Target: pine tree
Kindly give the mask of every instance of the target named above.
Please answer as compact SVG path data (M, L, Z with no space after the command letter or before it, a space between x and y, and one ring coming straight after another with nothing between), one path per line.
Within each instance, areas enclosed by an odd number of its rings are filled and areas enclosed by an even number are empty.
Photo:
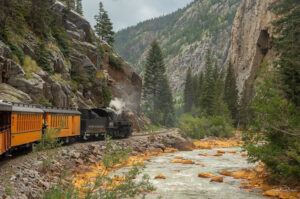
M115 34L113 30L113 26L108 15L106 11L105 11L102 16L102 28L103 40L105 41L112 46L114 42L114 34Z
M114 35L113 26L111 22L107 12L104 9L103 4L101 1L99 4L99 11L98 15L95 16L96 24L94 27L95 29L95 31L99 38L107 42L108 44L113 45L114 41Z
M193 104L193 79L191 73L191 69L189 68L186 75L186 78L184 92L184 111L185 113L190 112L191 112L191 111Z
M100 39L103 39L103 34L102 19L103 13L105 12L104 9L103 4L101 1L99 4L99 10L98 15L95 15L96 25L94 26L96 34L97 34Z
M174 114L172 95L167 78L165 74L165 67L162 52L157 42L158 41L153 41L147 57L146 65L146 69L144 77L143 94L144 106L144 110L154 124L170 125L172 123Z
M43 0L31 0L30 20L29 22L33 30L41 36L43 37L47 37L48 36L50 31L49 29L49 25L51 20L50 15L51 13L49 1Z
M197 107L201 106L201 100L204 84L204 76L203 72L201 72L198 78L198 87L196 92L196 96L194 100L194 102L196 106Z
M168 82L166 75L164 75L158 86L157 104L158 110L156 111L160 111L162 114L162 119L159 123L165 126L166 126L170 127L174 125L174 110L172 94L171 89Z
M76 0L76 9L75 9L77 13L80 13L78 14L83 15L83 9L82 4L82 0Z
M205 76L204 81L203 90L201 98L201 107L204 113L205 113L208 115L212 115L213 113L213 105L214 95L215 83L213 70L212 63L211 52L212 51L208 50L206 58L205 69Z
M238 92L235 74L235 73L232 65L230 61L229 63L226 78L225 83L224 96L224 100L228 106L229 109L231 113L232 119L234 119L237 125L238 115Z
M300 23L300 5L298 0L284 0L276 5L276 12L282 17L275 23L277 32L280 37L275 40L275 46L277 51L281 54L278 63L281 75L281 78L285 87L284 90L288 99L290 99L296 106L300 107L300 55L299 57L300 47L299 31Z
M75 8L75 0L66 0L66 4L68 9L70 10L74 10Z

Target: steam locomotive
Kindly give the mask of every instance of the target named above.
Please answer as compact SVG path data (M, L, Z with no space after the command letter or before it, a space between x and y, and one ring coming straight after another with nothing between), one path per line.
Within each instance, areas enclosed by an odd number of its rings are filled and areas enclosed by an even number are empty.
M4 101L0 101L0 156L9 151L18 148L26 146L28 147L40 141L43 134L49 129L59 129L59 133L51 135L67 143L72 141L81 139L86 140L103 137L107 135L116 138L125 138L130 136L132 132L130 123L124 114L117 114L112 110L106 108L84 109L49 107L38 105L29 105Z

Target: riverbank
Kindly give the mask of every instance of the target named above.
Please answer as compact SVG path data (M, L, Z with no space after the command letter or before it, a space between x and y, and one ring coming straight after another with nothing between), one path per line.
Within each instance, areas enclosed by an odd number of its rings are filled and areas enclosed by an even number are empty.
M94 142L77 143L69 146L65 146L58 149L45 152L32 153L0 162L0 196L4 196L4 198L19 199L31 199L40 198L42 193L50 188L58 179L65 170L72 175L69 177L70 182L75 174L87 172L92 166L96 166L101 160L107 144L103 141L96 141ZM192 142L181 137L177 129L170 129L161 134L144 136L141 135L121 140L114 140L113 142L118 145L121 149L132 148L132 155L134 156L142 152L156 152L167 151L171 148L175 148L179 150L192 150L194 146Z

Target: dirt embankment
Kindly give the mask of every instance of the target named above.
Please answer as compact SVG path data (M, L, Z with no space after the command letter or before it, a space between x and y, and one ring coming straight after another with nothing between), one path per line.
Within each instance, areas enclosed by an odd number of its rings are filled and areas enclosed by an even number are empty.
M51 187L57 180L64 171L74 174L83 173L84 171L88 172L91 166L96 166L101 161L104 149L106 148L106 143L103 141L96 141L98 142L81 143L77 143L70 146L66 146L59 149L48 152L31 153L11 160L7 160L0 162L0 166L1 170L0 175L0 199L3 195L4 198L19 199L40 198L40 194ZM172 129L163 134L146 136L132 137L128 139L120 140L116 140L113 142L123 149L128 147L132 148L132 155L134 156L148 152L154 153L169 152L175 149L182 150L191 150L194 148L194 144L189 140L182 138L176 129ZM72 176L70 176L70 181L72 180Z

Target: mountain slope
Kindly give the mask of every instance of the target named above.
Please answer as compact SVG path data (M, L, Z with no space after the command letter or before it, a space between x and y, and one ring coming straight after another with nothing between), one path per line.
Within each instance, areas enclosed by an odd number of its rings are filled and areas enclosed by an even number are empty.
M142 73L146 54L152 40L157 39L163 48L168 73L172 89L176 92L181 91L183 86L185 73L190 66L193 73L197 73L203 70L204 63L207 50L211 49L220 66L223 67L228 60L231 48L231 33L233 21L238 7L240 3L240 0L196 0L186 7L175 12L169 15L146 21L135 26L123 30L117 33L115 47L120 55L137 68L138 72Z
M104 87L110 86L110 91L114 97L122 98L130 103L132 110L138 112L142 81L140 77L135 73L132 67L127 64L113 52L113 49L104 42L96 38L88 21L74 11L67 8L63 2L52 0L26 0L22 1L14 0L2 0L0 8L0 100L5 100L26 103L32 103L57 106L62 107L78 107L83 108L105 106L107 103L104 98ZM43 12L38 13L36 12L43 9Z

